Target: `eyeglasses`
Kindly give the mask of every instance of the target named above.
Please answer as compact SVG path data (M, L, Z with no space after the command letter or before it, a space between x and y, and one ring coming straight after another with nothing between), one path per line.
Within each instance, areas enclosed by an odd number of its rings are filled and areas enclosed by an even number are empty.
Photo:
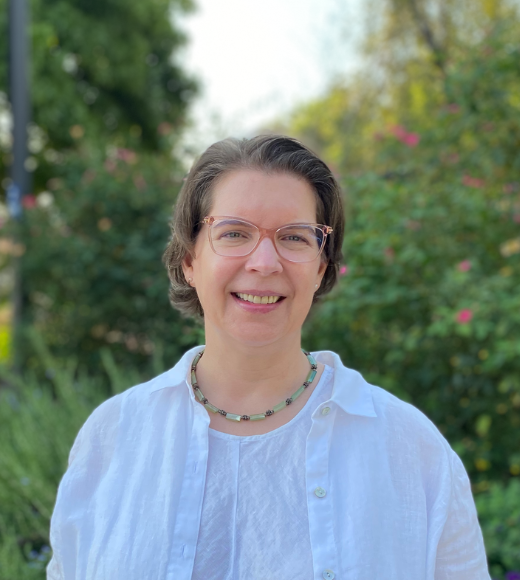
M333 229L325 225L299 223L285 225L279 228L268 229L262 228L244 220L228 216L206 216L201 223L208 225L208 235L210 244L214 252L218 255L228 257L243 257L252 253L258 246L261 240L266 236L273 240L276 250L280 257L289 261L299 263L312 261L320 255L325 245L327 236L332 233Z

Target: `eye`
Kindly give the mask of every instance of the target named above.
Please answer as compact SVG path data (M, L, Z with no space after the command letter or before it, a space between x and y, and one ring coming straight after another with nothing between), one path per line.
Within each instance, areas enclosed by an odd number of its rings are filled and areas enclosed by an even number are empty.
M292 234L284 237L287 241L302 242L303 242L307 243L307 240L302 236Z
M232 231L226 231L220 232L219 238L222 239L234 239L247 238L249 237L247 233L234 230Z

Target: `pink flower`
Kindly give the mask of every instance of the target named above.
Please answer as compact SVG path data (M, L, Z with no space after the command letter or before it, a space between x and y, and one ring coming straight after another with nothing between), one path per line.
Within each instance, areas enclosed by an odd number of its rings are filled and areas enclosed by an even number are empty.
M463 309L458 312L457 315L456 319L457 323L462 324L466 324L470 322L472 320L473 316L473 311L470 309Z
M342 276L348 274L348 266L346 265L342 265L339 270L339 274Z
M415 147L419 144L420 138L420 136L416 133L409 133L403 137L402 142L406 144L407 146L411 147Z
M464 272L466 272L470 270L472 266L471 262L469 260L465 260L461 262L460 262L457 267L459 271Z
M515 214L513 217L513 221L516 223L520 223L520 214Z
M396 138L400 140L404 139L405 138L407 134L407 130L401 125L396 125L391 128L391 131Z
M404 126L400 125L395 125L390 130L395 137L400 141L410 147L414 147L417 146L420 140L420 136L416 133L409 133Z
M462 179L462 181L463 185L474 188L483 188L485 185L485 181L481 179L472 177L468 175L464 175Z
M27 209L31 209L35 207L36 205L36 197L31 194L27 194L22 197L22 206Z
M128 164L132 164L136 163L137 159L137 154L132 150L124 148L121 148L117 149L117 158L118 158L124 161Z
M395 253L394 249L391 247L386 247L384 250L384 254L387 259L392 260L394 259Z
M455 103L451 103L446 106L446 109L449 113L454 114L458 113L460 111L460 107L459 105Z

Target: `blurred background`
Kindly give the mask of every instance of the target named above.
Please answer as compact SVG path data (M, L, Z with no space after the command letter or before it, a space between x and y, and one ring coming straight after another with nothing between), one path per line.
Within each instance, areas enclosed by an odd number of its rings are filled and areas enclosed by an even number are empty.
M340 283L309 315L302 344L308 349L332 349L368 379L418 407L432 419L462 459L469 474L486 543L491 574L495 580L520 580L520 1L514 0L315 0L153 0L0 0L0 451L0 580L43 579L50 554L48 531L57 488L75 435L93 408L109 397L172 366L186 349L204 341L203 329L173 312L167 298L168 282L160 259L169 235L168 222L176 195L194 158L216 139L275 131L298 137L330 163L345 190L347 226Z

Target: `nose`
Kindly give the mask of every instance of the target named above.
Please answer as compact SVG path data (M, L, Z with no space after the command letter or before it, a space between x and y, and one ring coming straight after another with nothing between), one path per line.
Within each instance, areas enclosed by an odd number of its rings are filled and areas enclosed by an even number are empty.
M267 275L278 272L281 272L283 269L280 257L277 252L272 239L266 236L261 240L256 248L248 257L246 264L246 270L251 272L255 271L263 275Z

